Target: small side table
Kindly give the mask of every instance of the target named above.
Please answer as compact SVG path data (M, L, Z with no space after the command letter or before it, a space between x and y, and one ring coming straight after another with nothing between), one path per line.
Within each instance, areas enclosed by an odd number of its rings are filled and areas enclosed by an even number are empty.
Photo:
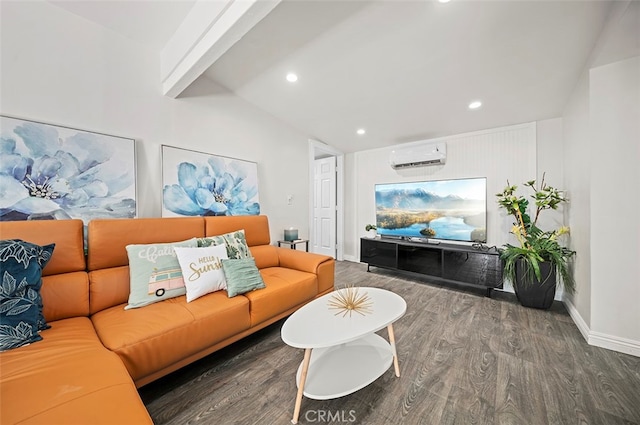
M291 241L280 240L276 242L280 248L281 244L289 244L291 249L296 249L296 245L299 244L304 243L305 245L305 251L308 252L309 246L309 240L299 239Z

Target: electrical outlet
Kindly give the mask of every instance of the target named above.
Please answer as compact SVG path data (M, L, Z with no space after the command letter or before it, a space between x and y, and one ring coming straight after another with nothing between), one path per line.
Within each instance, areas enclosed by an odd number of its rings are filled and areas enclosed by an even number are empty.
M293 201L293 195L287 195L287 203L288 205L292 205Z

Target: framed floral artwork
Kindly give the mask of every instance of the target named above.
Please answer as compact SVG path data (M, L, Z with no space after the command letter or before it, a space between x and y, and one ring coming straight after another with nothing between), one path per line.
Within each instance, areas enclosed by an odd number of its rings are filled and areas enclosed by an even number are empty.
M162 204L162 217L187 216L248 215L259 215L260 209L258 186L257 163L238 159L214 155L170 146L162 145L162 179L163 183Z
M0 116L0 221L44 219L82 219L86 225L92 218L131 218L137 216L135 163L135 140L66 127L4 116Z

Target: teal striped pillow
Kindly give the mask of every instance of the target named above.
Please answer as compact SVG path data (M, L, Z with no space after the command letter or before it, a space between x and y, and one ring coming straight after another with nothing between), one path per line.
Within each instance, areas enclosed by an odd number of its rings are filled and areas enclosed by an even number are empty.
M244 259L222 259L222 265L227 283L227 292L229 298L257 289L266 288L265 284L262 278L253 258L246 258Z

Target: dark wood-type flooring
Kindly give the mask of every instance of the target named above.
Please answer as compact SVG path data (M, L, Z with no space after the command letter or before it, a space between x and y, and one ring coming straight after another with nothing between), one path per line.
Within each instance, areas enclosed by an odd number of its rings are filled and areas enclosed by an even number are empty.
M407 303L407 314L394 324L402 377L396 379L392 367L374 383L350 395L338 399L321 401L303 398L299 423L420 424L640 424L640 358L588 345L560 302L546 312L521 307L511 294L497 293L489 299L483 293L431 284L390 271L374 268L370 274L361 263L338 262L335 282L340 288L346 284L387 288L403 296ZM281 321L257 333L139 390L155 424L290 424L296 392L295 374L304 352L285 345L280 338Z

